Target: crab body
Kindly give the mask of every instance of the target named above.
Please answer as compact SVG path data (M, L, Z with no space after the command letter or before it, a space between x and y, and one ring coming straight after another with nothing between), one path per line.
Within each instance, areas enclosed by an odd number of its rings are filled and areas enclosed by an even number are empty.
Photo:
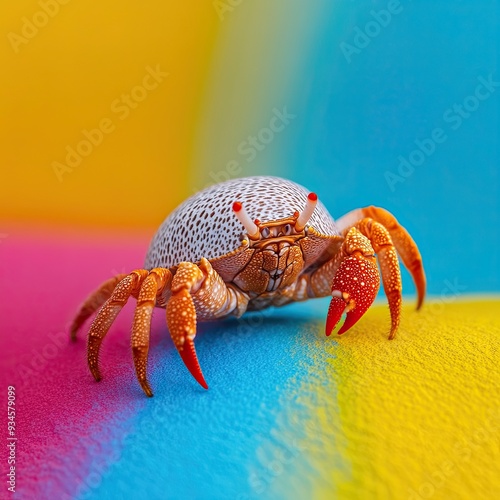
M260 176L233 180L212 186L189 198L167 217L154 236L146 256L145 268L174 268L182 262L198 263L205 257L224 281L248 295L247 310L259 309L273 305L281 305L290 301L290 291L296 286L299 276L309 273L330 258L340 245L342 238L331 216L322 203L318 203L309 221L309 225L317 232L300 235L291 230L290 215L304 207L308 199L309 191L294 182L276 177ZM235 200L239 200L249 214L258 214L261 221L275 221L271 224L259 223L260 233L270 235L255 246L245 235L245 228L230 209ZM213 320L199 315L198 319Z
M352 211L335 222L316 195L294 182L276 177L260 176L232 180L212 186L190 197L168 216L154 236L146 256L144 268L108 280L89 296L76 315L71 328L73 338L86 319L99 309L88 335L88 364L96 380L101 378L98 363L100 346L112 323L130 296L137 299L132 335L132 348L137 377L145 393L153 396L146 374L152 311L155 306L166 308L168 328L181 357L192 375L203 387L207 388L194 347L197 321L215 320L232 315L239 317L247 311L320 297L331 296L325 334L330 334L345 312L347 317L337 334L342 334L356 323L371 305L378 291L381 275L392 318L389 338L394 338L399 325L402 300L402 292L398 255L411 273L416 285L418 296L417 309L421 306L425 293L425 276L418 248L409 234L390 213L381 208L369 207Z

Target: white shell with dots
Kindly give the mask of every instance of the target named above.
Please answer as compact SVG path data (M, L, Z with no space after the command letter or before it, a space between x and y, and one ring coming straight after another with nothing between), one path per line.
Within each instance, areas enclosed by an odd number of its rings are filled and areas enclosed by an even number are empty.
M256 176L230 180L207 188L197 193L178 206L164 221L153 238L145 259L145 268L164 267L169 268L185 261L196 263L203 257L209 260L223 256L237 249L241 244L241 237L246 232L232 210L232 203L240 200L252 219L258 219L262 222L290 217L296 211L301 212L304 208L310 191L296 183L282 178L269 176ZM332 217L322 203L318 202L315 210L308 223L317 231L327 236L340 235Z

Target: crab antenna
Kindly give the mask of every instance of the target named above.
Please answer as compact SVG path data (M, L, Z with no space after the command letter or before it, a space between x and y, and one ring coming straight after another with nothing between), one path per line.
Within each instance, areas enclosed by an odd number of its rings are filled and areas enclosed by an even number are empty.
M315 193L310 193L307 198L306 206L305 207L298 217L296 223L296 230L302 230L306 225L313 213L317 204L318 198Z
M252 238L258 237L259 233L259 230L257 226L251 219L243 206L241 202L235 201L232 207L235 214L238 219L242 224L247 232L249 237Z

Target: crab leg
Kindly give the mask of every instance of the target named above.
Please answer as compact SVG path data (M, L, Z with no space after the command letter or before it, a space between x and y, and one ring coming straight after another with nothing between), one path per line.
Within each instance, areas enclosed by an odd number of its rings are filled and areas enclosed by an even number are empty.
M337 220L337 225L341 231L346 231L352 226L356 226L363 218L370 218L384 226L389 232L394 245L404 264L411 274L417 290L417 311L421 306L425 297L426 281L421 255L416 244L406 229L400 225L396 218L389 212L381 207L370 206L361 209L357 209L350 212Z
M109 279L100 285L100 287L90 294L78 311L71 325L70 330L71 339L75 341L77 337L77 333L85 321L96 311L97 311L112 294L116 286L121 280L127 276L126 274L121 274Z
M361 233L365 235L370 241L375 251L380 267L385 293L388 300L391 318L391 327L389 339L393 339L399 326L402 302L402 283L400 269L397 254L389 232L383 225L369 218L365 218L356 225Z
M104 304L95 318L91 326L88 336L88 342L87 355L89 368L95 378L98 382L101 378L98 366L98 358L101 344L110 327L130 296L138 291L141 284L149 272L145 270L136 270L131 273L121 280L116 286L110 297Z
M150 341L150 327L153 310L156 304L157 297L169 286L172 278L171 272L165 268L156 268L151 270L149 274L144 280L140 289L134 316L131 341L134 362L137 378L142 388L148 397L152 397L153 395L151 388L147 379L147 359Z
M202 373L197 356L194 344L194 339L196 335L196 312L194 303L191 293L195 292L199 289L205 278L199 267L192 263L182 262L173 278L171 290L172 295L167 304L167 322L170 333L174 343L181 357L189 371L201 386L208 390L207 385Z
M167 304L167 324L174 343L187 368L199 384L206 389L208 388L200 367L194 344L196 333L197 319L214 319L233 314L239 317L244 311L248 302L248 296L227 285L213 268L207 259L202 258L199 265L188 262L181 262L172 280L171 290L172 294Z

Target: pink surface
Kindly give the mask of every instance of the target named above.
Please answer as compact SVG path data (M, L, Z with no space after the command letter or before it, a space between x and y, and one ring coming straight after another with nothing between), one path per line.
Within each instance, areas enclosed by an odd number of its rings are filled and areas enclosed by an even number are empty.
M9 233L0 246L1 295L0 300L1 333L0 338L2 355L1 368L2 390L5 394L8 385L16 387L17 487L21 497L34 498L62 497L78 493L78 486L87 476L93 457L99 457L104 466L113 461L108 455L116 452L116 446L107 448L106 440L97 439L103 427L110 428L109 421L120 419L122 429L127 427L126 421L133 415L130 399L134 401L135 411L142 394L130 382L133 369L127 333L130 329L131 307L127 306L113 328L113 342L104 346L102 359L107 384L95 384L88 371L85 358L85 330L76 344L70 343L67 334L69 321L84 297L101 282L116 273L142 266L143 256L148 244L148 236L119 236L114 238L104 237L92 240L67 242L50 236L30 238L25 234L16 231ZM1 463L7 463L5 447ZM7 493L3 487L0 495ZM110 442L114 436L107 436Z

